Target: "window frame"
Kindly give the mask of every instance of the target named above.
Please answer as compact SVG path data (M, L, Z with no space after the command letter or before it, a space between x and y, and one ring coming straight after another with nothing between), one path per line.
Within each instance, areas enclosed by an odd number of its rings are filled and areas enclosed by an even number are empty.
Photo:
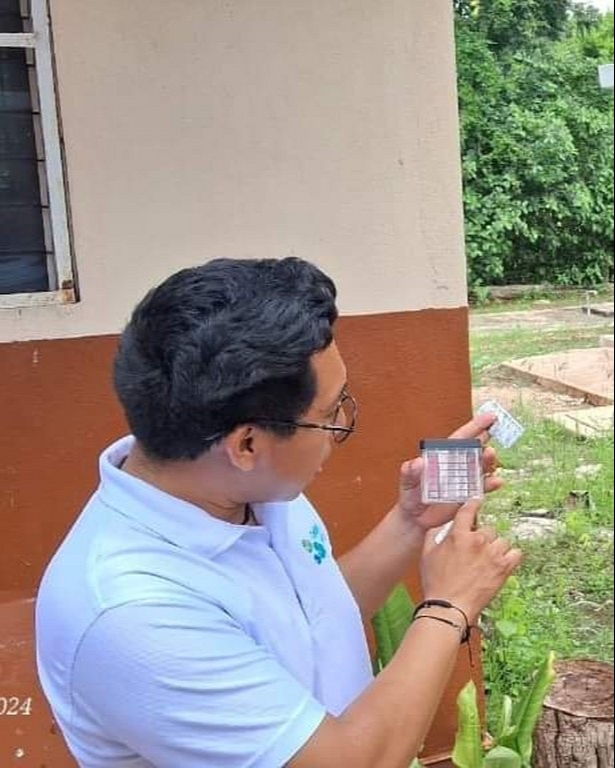
M49 203L50 234L51 242L49 277L54 287L47 291L19 293L0 294L0 308L25 307L75 303L77 298L68 221L68 212L64 170L57 107L48 0L30 0L32 31L19 33L0 33L0 47L30 49L34 51L35 60L34 73L37 89L44 157L43 165Z

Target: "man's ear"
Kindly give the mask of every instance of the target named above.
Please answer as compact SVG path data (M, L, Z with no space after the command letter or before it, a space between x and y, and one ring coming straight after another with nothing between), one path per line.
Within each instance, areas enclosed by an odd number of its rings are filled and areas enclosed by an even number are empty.
M254 469L257 459L257 455L259 448L259 443L262 438L262 434L252 426L248 425L241 425L228 435L223 442L224 450L231 464L236 468L244 472L248 472Z

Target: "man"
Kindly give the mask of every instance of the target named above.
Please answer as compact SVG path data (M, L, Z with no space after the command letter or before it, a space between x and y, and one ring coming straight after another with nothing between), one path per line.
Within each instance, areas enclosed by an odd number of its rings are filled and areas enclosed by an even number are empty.
M424 507L420 502L420 460L402 466L399 502L361 545L335 562L324 524L303 493L335 447L356 429L356 404L347 386L347 371L333 338L336 290L331 280L313 265L296 259L254 261L219 260L174 274L139 303L122 337L115 367L115 385L133 435L107 448L100 460L101 483L51 563L42 582L37 607L37 651L42 685L73 754L83 768L280 768L406 768L422 743L468 629L520 562L520 554L489 530L473 530L478 507ZM420 556L426 597L445 603L422 608L394 661L373 681L361 618L370 617ZM460 430L458 436L485 436L494 418L484 415ZM455 517L454 529L441 545L430 532ZM495 467L494 453L485 451L486 473ZM488 491L499 484L491 477Z

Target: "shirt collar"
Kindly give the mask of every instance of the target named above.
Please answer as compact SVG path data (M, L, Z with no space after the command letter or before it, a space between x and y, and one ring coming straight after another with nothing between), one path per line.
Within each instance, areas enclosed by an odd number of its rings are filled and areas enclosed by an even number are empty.
M115 442L102 453L99 461L100 481L99 495L102 501L116 512L132 519L176 545L211 558L226 550L244 536L270 538L267 528L235 525L216 518L197 506L173 496L138 478L123 471L119 467L136 442L134 436L127 436Z

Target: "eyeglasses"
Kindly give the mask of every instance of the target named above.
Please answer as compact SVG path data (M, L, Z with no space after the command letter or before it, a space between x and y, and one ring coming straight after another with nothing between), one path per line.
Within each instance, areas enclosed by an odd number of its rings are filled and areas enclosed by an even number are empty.
M245 420L245 423L251 423L266 426L286 426L327 431L332 433L334 442L341 444L352 434L356 431L358 412L358 405L356 399L345 389L333 415L331 424L325 424L302 421L267 419L254 418ZM217 433L206 438L205 442L213 442L223 437L225 433ZM347 426L343 426L338 423L343 415Z
M289 426L308 429L314 429L332 432L334 441L338 444L343 443L352 434L356 431L357 420L358 416L358 404L354 397L347 391L344 392L334 413L331 424L325 424L302 421L278 420L272 420L268 419L262 420L257 419L251 420L254 424ZM342 426L337 423L342 415L348 426Z

